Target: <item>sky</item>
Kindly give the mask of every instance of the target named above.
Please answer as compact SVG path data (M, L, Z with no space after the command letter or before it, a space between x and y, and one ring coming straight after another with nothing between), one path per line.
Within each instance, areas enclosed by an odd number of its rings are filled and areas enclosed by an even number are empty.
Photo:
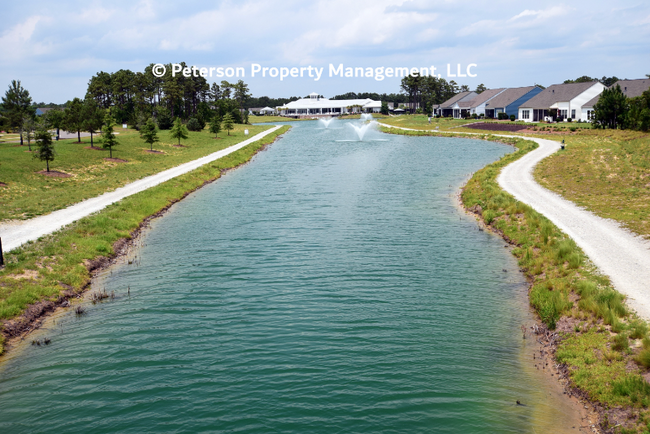
M12 79L20 80L35 101L62 103L75 97L84 97L89 79L99 71L114 72L124 68L139 72L152 63L185 63L198 67L215 68L208 82L234 81L238 78L216 77L217 68L244 68L244 78L254 96L280 97L303 96L315 91L327 97L348 92L399 93L400 78L375 79L376 67L435 67L442 77L473 88L482 83L489 88L512 87L540 84L547 86L584 75L595 77L643 78L650 73L650 1L589 1L555 2L444 0L355 0L211 1L155 2L151 0L71 1L46 1L5 2L0 27L0 91L3 95ZM270 68L324 67L322 78L298 77L251 77L253 65ZM329 64L335 66L372 68L373 77L329 77ZM462 74L471 63L474 77L449 77L448 71L457 75L459 63Z

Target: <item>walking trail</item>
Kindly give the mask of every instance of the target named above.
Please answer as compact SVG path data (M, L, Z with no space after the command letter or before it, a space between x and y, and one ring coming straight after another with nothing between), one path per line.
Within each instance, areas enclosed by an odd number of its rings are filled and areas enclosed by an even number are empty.
M17 248L29 241L33 241L91 214L97 212L114 203L124 198L145 190L191 171L232 153L248 145L281 128L281 126L275 126L244 141L206 156L141 179L112 191L51 213L28 220L0 224L0 235L3 250L7 252Z
M545 216L575 241L602 273L608 276L616 289L627 297L627 304L646 320L650 320L650 242L628 231L615 221L599 217L539 185L533 178L533 170L536 164L560 149L559 143L549 140L530 137L492 134L501 137L510 137L523 138L538 143L539 147L502 169L497 181L503 189ZM386 127L408 130L412 129L380 124ZM463 133L453 132L453 134L481 134L479 133Z

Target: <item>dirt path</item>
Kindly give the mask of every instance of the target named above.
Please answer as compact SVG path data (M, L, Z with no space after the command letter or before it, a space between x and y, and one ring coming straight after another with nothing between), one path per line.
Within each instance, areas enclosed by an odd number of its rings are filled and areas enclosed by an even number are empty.
M16 221L0 224L0 235L3 251L7 252L17 248L28 241L32 241L51 233L77 220L99 211L112 204L124 198L152 187L176 177L189 172L238 150L281 128L281 126L275 126L252 137L242 142L206 156L144 178L114 190L52 213L24 221Z
M522 138L538 143L539 147L502 169L497 181L503 189L545 216L577 243L596 266L610 278L615 288L621 293L627 296L627 305L636 311L643 318L650 321L650 243L625 229L616 221L599 217L539 185L533 178L533 169L537 163L560 149L560 144L554 141L530 137L493 134L496 136ZM379 124L386 127L408 130L412 129ZM480 134L453 132L453 134Z

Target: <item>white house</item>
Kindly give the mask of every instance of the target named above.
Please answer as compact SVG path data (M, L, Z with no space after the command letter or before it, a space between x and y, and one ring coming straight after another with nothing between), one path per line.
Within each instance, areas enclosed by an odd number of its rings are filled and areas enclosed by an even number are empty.
M551 109L557 109L558 113L557 118L565 121L569 119L576 120L581 119L586 122L587 118L583 118L582 107L591 100L602 92L605 87L602 83L595 81L594 82L561 84L552 85L521 105L518 110L519 114L518 119L528 122L536 122L543 121Z
M466 91L455 95L435 108L433 114L438 115L444 117L457 117L455 110L459 110L460 106L458 108L454 108L457 103L469 101L475 98L478 94L472 91Z
M630 98L639 96L650 88L650 78L644 78L646 79L626 80L620 80L613 84L610 89L618 85L619 85L623 94ZM581 118L583 121L592 119L594 109L594 105L600 100L600 94L599 94L593 98L582 106L582 113Z
M487 103L505 90L505 88L501 88L497 89L489 89L484 91L470 99L464 98L456 102L452 106L454 118L460 118L465 117L466 114L480 116L481 114L485 115L486 105Z
M276 107L282 116L317 116L322 115L335 116L347 113L379 113L381 109L381 101L376 101L369 99L331 100L323 97L317 93L311 93L309 97L290 102L281 107Z
M265 115L272 115L276 113L276 110L267 106L259 110L260 114Z

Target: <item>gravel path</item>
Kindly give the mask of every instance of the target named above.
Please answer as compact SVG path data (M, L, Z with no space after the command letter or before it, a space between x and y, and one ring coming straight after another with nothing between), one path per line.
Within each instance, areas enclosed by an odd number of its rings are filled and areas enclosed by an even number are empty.
M176 177L189 172L238 150L281 128L281 126L276 126L252 137L242 142L206 156L166 170L131 183L112 191L57 211L25 221L16 221L0 225L0 235L3 251L7 252L17 248L26 242L36 240L82 218L99 211L112 204L126 197L145 190Z
M503 168L496 181L503 189L545 216L576 242L599 269L610 278L615 288L621 293L627 296L627 304L643 318L650 320L650 242L629 232L618 223L612 220L599 217L539 185L533 178L533 169L537 163L561 149L559 143L551 140L509 135L495 135L502 137L512 137L525 138L539 144L539 148L530 152L520 159ZM389 125L381 124L382 126L393 127ZM408 128L399 129L412 130Z

